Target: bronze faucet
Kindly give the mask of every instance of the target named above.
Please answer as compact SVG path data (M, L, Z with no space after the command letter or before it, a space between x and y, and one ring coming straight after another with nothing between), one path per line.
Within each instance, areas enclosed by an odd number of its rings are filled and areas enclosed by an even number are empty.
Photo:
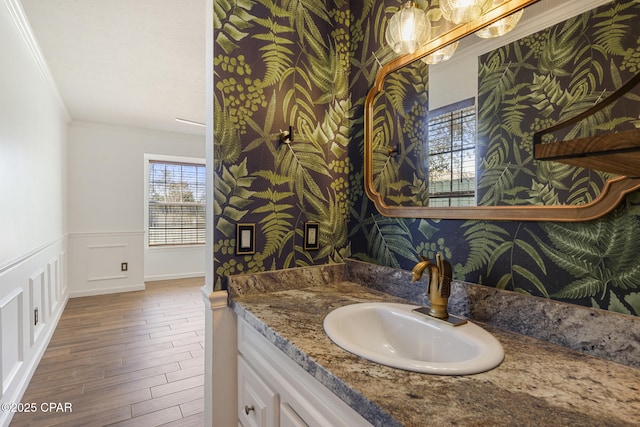
M422 276L425 269L429 269L429 279L427 287L427 291L430 301L430 307L428 315L440 319L446 320L450 317L447 310L448 300L451 290L452 270L451 265L447 260L442 260L440 254L436 254L436 264L434 264L426 257L420 255L421 260L412 270L412 282L418 281Z

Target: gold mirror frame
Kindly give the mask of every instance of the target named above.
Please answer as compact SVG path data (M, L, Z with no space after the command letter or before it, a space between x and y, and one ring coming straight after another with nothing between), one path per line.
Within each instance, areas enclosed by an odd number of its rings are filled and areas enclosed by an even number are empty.
M473 22L456 26L426 44L414 53L400 56L384 65L377 74L373 85L366 97L364 107L364 186L366 194L381 214L390 217L448 219L495 220L548 221L576 222L596 219L612 211L629 192L640 189L640 178L618 177L607 181L598 198L587 204L575 205L542 206L538 205L524 206L484 206L460 207L388 206L381 195L373 186L373 128L374 102L383 89L384 81L388 75L410 63L466 36L518 10L534 3L539 0L508 0L489 11L478 20Z

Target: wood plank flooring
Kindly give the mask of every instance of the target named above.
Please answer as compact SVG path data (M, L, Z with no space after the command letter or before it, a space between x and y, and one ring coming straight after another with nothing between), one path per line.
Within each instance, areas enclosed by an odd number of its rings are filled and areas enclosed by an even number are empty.
M147 282L145 291L70 299L45 353L22 399L22 403L36 403L36 413L16 413L10 427L44 426L202 426L204 421L204 305L200 290L203 278ZM60 405L50 410L42 410L50 401Z

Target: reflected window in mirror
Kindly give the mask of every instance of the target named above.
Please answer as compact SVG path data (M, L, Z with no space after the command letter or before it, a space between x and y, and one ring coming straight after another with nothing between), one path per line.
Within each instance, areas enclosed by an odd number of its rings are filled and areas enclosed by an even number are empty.
M463 206L476 206L476 107L472 98L429 112L428 129L428 147L426 159L428 174L429 206L436 207Z

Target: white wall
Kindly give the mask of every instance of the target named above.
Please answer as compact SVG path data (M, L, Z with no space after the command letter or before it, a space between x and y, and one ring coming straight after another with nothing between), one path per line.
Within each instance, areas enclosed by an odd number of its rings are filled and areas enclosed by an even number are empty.
M69 163L68 167L69 195L69 254L70 258L69 281L72 296L89 295L143 289L145 280L155 280L183 277L204 276L204 247L192 248L172 248L147 250L144 229L145 154L170 155L205 158L205 136L163 132L140 129L74 122L69 128ZM121 262L128 262L128 271L121 272Z
M66 127L68 116L63 106L26 25L20 4L17 0L1 0L0 5L0 349L0 396L2 403L19 401L46 347L64 307L68 295L66 277L66 186L65 177L67 144ZM0 411L0 425L8 425L12 412ZM34 311L38 309L38 324L34 323Z
M65 231L65 190L63 173L66 153L65 143L67 115L54 92L40 71L6 7L2 7L0 30L0 196L2 207L0 214L0 262L20 256L41 245L61 237Z

